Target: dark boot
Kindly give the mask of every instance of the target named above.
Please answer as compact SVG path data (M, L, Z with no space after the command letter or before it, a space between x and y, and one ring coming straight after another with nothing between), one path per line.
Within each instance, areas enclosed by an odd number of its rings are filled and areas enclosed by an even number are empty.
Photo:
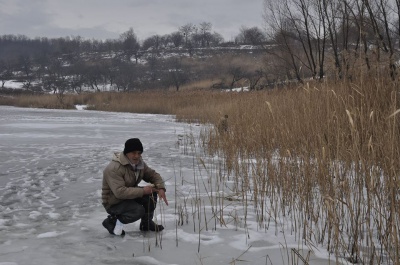
M108 216L102 223L103 227L105 227L108 231L110 234L114 235L114 232L113 232L117 221L117 217L115 216L108 215ZM121 236L123 236L125 235L125 231L123 229Z
M141 231L154 231L159 232L165 229L164 228L162 225L158 225L152 220L153 218L153 213L149 214L145 214L145 215L146 216L141 219L140 228Z

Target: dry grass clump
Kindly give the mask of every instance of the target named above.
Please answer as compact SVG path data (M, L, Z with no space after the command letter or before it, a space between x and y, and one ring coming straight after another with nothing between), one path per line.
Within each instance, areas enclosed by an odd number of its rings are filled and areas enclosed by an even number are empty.
M231 95L225 92L218 92L207 90L170 91L158 91L149 91L125 93L95 93L87 102L91 109L107 111L162 114L169 114L176 115L178 121L184 121L211 122L216 122L221 112L227 112L233 105L229 102L231 97L237 97L240 95Z
M20 107L36 108L59 109L74 109L76 104L78 104L75 96L69 95L61 95L63 96L52 94L26 94L22 93L22 94L2 96L0 98L0 105L10 105Z
M100 92L96 93L68 94L63 95L51 94L34 95L34 94L9 95L0 97L0 105L9 105L21 107L49 108L62 109L73 109L75 105L88 105L88 109L95 110L140 113L165 114L175 115L179 121L216 122L219 116L223 112L231 112L229 109L233 107L231 99L239 96L221 91L201 90L188 90L183 91L165 90L134 91L132 92Z

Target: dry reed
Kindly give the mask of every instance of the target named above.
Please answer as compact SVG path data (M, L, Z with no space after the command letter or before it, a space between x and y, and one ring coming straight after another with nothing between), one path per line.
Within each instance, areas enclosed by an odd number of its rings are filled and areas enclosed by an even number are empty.
M339 84L317 83L289 90L283 90L269 93L259 92L242 95L242 99L235 102L235 108L229 112L229 132L222 135L215 130L204 133L202 139L207 150L224 158L228 174L235 178L237 192L244 194L254 192L254 203L260 225L267 227L271 215L275 221L280 216L285 216L294 221L293 233L297 234L297 238L313 244L324 244L335 257L344 256L350 261L377 264L399 264L400 188L399 169L399 142L400 138L398 89L395 83L376 78L366 81L362 86L344 82Z

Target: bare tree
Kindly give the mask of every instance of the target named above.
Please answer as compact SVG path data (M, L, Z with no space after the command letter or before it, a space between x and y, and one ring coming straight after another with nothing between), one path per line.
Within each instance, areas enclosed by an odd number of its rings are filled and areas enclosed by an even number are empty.
M24 88L29 89L31 88L32 83L34 79L34 67L32 59L30 56L25 54L26 55L21 55L19 58L19 64L21 68L21 71L23 75L24 80L23 85Z
M236 42L249 45L259 45L263 44L266 40L266 37L264 33L261 29L257 27L252 27L250 28L242 26L244 27L241 27L240 32L236 38Z
M248 79L249 85L249 90L254 90L256 89L258 84L263 77L264 77L264 73L263 69L258 69L258 70L245 74L247 81Z
M92 62L94 63L86 64L85 66L84 71L84 79L87 85L92 89L99 92L101 91L101 87L100 86L103 82L104 72L100 62Z
M63 65L63 61L59 58L53 58L49 64L46 69L46 73L43 79L43 85L45 89L51 91L56 95L58 100L61 105L64 105L65 92L66 93L70 87L69 80L67 74L67 69Z
M134 55L137 64L138 62L139 52L140 46L137 37L132 28L129 29L129 30L125 32L120 35L120 39L122 40L123 45L123 49L124 55L125 55L128 62L129 62Z
M211 31L212 27L212 24L209 22L203 22L199 24L199 28L201 37L201 47L208 47L210 46L210 42L212 37Z
M395 17L395 21L398 23L394 23L394 24L396 28L396 33L395 35L398 42L398 43L400 49L400 0L395 0L395 5L394 9Z
M188 82L190 80L189 75L189 68L182 63L182 59L180 58L172 58L167 62L168 67L167 74L164 80L166 86L174 86L176 89L176 91L179 91L180 87L184 84Z
M158 78L158 73L160 69L160 61L155 54L151 54L151 56L147 59L148 63L147 64L150 75L150 80L153 82L157 80Z
M231 78L230 87L230 89L233 89L234 85L239 81L245 78L245 73L244 69L240 66L235 65L231 65L228 69L228 73Z
M133 65L129 63L121 62L118 73L116 77L115 83L117 87L118 91L120 90L124 91L133 90L137 84L137 65Z
M317 67L323 66L325 42L324 21L320 15L321 13L314 1L304 0L297 0L293 1L286 1L286 7L290 19L297 33L297 36L303 49L306 60L303 65L309 69L312 74L312 77L317 77L318 70ZM323 69L320 69L319 74L319 78L323 78ZM318 62L317 60L322 60L322 62Z
M180 27L179 30L183 34L185 41L185 46L188 46L190 39L191 35L195 30L196 28L191 22Z
M371 23L372 28L376 39L377 48L388 54L390 75L394 81L396 74L396 65L394 61L394 56L395 52L394 47L393 33L395 29L392 25L393 25L392 10L396 10L391 5L392 1L386 0L373 0L371 1L363 0L364 3L368 12Z
M341 78L343 74L342 65L342 60L340 57L341 51L339 45L339 36L338 30L339 32L340 19L342 18L345 22L345 15L347 16L347 14L340 16L340 3L336 0L332 0L330 1L326 0L322 0L320 4L321 4L321 11L326 20L326 29L329 35L330 43L332 48L333 56L335 63L335 68L337 69L338 75Z
M171 37L171 40L175 47L179 47L181 44L182 46L182 44L184 40L183 35L179 32L175 32L173 33L172 33L170 37Z
M147 50L152 49L152 52L159 53L160 49L162 45L162 37L159 35L154 35L150 37L149 37L143 41L142 48L142 49L146 51Z
M213 46L217 46L224 41L224 39L222 35L216 32L214 32L211 37L212 37L211 40L210 45Z
M1 88L4 88L6 81L10 80L13 76L12 68L12 64L8 61L0 60L0 78L1 84L2 82Z
M289 68L293 69L294 77L300 82L302 82L301 71L302 60L300 52L298 50L298 46L295 28L293 24L293 20L289 19L288 11L284 2L275 0L266 0L264 3L264 18L269 28L269 37L273 42L273 47L271 48L267 46L266 51L271 55L284 63L283 67L287 67L286 72L290 72Z

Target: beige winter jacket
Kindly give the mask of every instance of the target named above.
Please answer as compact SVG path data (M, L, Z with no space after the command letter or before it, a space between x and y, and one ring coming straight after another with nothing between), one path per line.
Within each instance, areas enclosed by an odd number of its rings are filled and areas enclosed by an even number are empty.
M135 199L143 196L143 189L137 186L142 180L155 185L156 188L165 188L164 182L160 175L154 170L147 166L147 164L142 160L136 168L136 174L127 157L122 153L114 153L112 160L104 170L103 172L102 193L102 202L104 207L108 209L113 205L118 203L126 199Z

